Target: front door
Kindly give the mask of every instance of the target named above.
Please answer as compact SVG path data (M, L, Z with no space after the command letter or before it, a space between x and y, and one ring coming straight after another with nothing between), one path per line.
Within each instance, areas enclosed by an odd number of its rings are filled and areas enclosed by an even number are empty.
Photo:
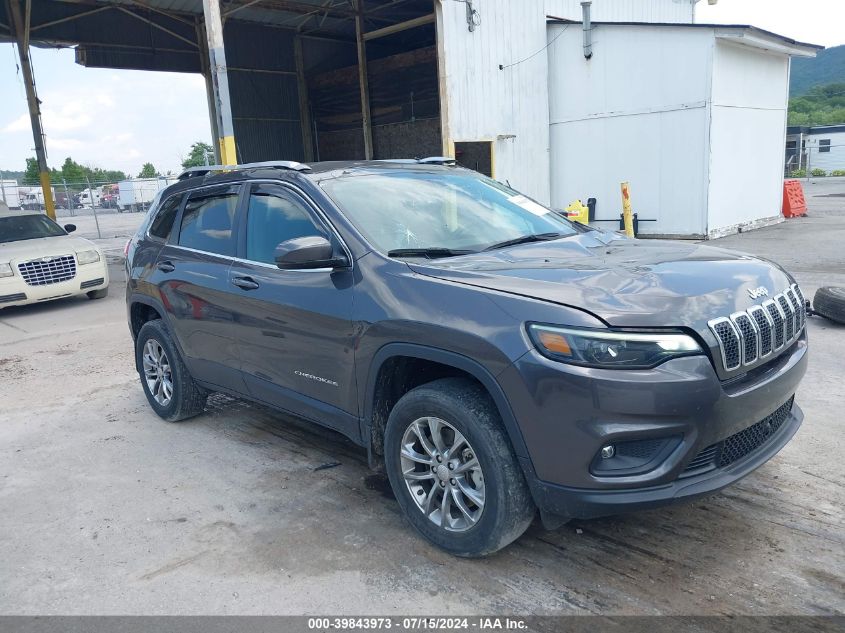
M339 239L305 198L291 188L275 183L257 183L249 186L243 206L245 213L241 222L238 257L229 271L230 283L239 295L233 303L242 370L249 390L254 397L357 438L358 432L352 321L352 270L281 270L274 264L274 250L279 243L297 237L323 235L340 248Z
M168 319L189 371L198 380L231 390L245 392L234 335L234 320L231 306L235 289L230 285L228 273L236 252L238 225L235 218L241 185L224 185L194 191L189 195L179 216L169 241L160 251L156 264L155 278Z

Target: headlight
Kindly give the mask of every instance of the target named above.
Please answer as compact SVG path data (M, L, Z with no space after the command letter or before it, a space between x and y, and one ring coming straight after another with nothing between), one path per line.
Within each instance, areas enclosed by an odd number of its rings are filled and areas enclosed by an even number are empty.
M655 333L567 328L535 324L529 324L528 329L529 335L540 353L551 359L576 365L606 368L651 368L671 358L704 353L692 337L681 333Z
M90 250L77 252L77 260L80 265L93 263L100 260L100 256L98 250Z
M0 278L13 276L13 272L10 263L0 263Z

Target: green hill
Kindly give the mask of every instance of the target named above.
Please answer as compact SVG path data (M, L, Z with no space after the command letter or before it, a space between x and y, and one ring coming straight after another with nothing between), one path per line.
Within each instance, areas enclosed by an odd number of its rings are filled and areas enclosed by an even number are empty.
M807 94L813 87L836 83L845 83L845 44L820 51L816 58L793 58L791 67L790 88L790 96L801 96Z

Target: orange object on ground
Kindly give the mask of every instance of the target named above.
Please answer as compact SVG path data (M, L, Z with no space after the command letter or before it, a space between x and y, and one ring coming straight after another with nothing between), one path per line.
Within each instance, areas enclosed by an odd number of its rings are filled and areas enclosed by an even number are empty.
M782 214L788 218L802 216L806 215L807 208L802 186L799 180L792 179L788 180L784 180L783 201Z

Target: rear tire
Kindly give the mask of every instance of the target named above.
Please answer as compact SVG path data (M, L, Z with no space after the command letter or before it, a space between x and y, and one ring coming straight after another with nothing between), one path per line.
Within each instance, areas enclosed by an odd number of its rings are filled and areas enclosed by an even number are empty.
M108 296L108 287L88 292L86 295L89 299L93 300L100 299L104 298Z
M813 311L817 314L837 323L845 324L845 288L837 287L824 287L818 289L814 297L813 304Z
M204 410L208 393L196 384L182 360L172 338L160 318L143 324L136 340L136 365L144 392L150 405L159 417L171 422L175 422L196 416Z
M481 385L469 379L446 378L417 387L403 396L390 413L385 434L385 464L392 489L408 521L427 540L454 555L464 557L480 557L497 551L521 536L534 518L536 511L527 485L494 403Z

